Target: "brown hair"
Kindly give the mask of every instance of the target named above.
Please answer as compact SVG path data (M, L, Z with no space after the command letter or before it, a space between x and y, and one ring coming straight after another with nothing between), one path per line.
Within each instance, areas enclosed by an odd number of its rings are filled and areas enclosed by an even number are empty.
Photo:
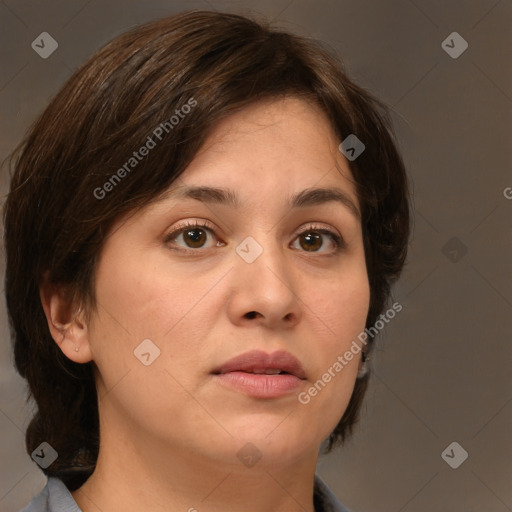
M26 444L29 454L44 440L58 452L58 459L43 472L61 479L72 490L81 486L95 468L99 445L98 407L92 363L76 364L64 356L50 334L38 292L42 277L47 272L52 282L68 285L76 301L88 311L95 309L94 273L102 245L114 221L127 212L135 211L160 196L183 172L218 121L258 100L293 95L315 103L323 109L340 141L353 133L366 145L365 151L350 164L361 208L365 255L370 284L370 305L366 326L373 325L389 299L391 283L398 277L404 264L409 234L409 202L404 165L396 147L387 108L364 89L354 84L345 73L342 63L320 43L280 31L238 15L203 11L189 11L134 28L104 46L73 74L43 112L13 155L14 171L4 213L6 258L5 289L17 370L27 380L38 409L26 432ZM346 438L356 421L368 380L367 375L357 380L348 408L330 436L328 450ZM159 143L119 181L112 178L158 126L168 126ZM191 99L197 103L175 124L168 122Z

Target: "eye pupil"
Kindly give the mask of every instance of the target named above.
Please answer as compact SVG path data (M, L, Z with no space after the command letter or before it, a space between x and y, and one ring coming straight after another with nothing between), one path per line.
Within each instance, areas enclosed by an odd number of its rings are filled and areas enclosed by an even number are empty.
M321 248L322 244L322 238L320 234L312 232L313 233L308 233L304 235L303 234L302 240L306 242L306 245L303 245L301 241L301 246L306 250L310 251L311 250L317 250Z

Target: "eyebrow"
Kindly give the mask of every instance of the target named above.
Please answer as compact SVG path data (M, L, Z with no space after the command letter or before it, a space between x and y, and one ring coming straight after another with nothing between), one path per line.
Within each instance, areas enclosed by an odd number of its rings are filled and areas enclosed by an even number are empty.
M346 192L337 188L308 188L293 196L289 197L289 204L292 209L319 205L334 201L343 205L359 220L362 218L358 208ZM194 199L202 202L228 205L234 208L240 208L240 200L234 191L228 189L205 186L184 186L171 191L167 197L179 199Z

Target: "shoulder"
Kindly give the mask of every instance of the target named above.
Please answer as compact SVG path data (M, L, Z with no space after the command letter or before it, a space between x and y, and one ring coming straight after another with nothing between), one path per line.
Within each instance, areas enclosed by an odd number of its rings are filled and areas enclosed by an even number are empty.
M35 496L29 504L19 512L81 512L81 510L76 503L69 491L61 480L54 478L49 478L46 485L39 494Z
M314 490L314 498L315 512L350 512L347 508L342 505L334 494L318 475L315 475Z

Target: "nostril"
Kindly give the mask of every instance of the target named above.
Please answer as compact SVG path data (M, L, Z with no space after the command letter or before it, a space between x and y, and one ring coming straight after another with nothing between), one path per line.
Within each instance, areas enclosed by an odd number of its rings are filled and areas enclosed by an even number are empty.
M247 313L246 314L245 316L249 319L251 319L255 318L255 317L257 313L255 311L252 311Z

